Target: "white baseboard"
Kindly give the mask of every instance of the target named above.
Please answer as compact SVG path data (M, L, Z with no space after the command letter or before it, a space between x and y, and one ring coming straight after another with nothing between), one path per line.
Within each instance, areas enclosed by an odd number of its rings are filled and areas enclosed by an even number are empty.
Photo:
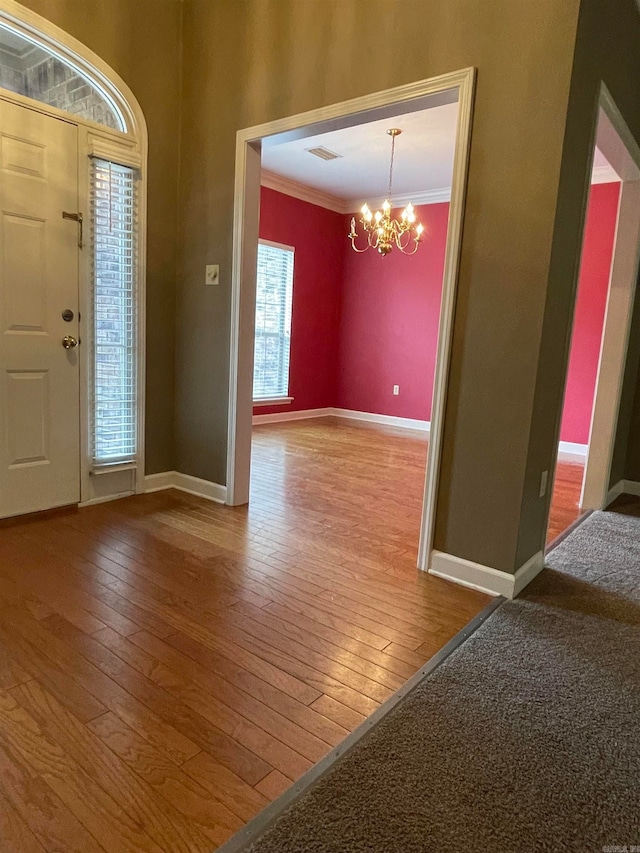
M144 476L144 493L150 493L174 487L174 485L176 472L170 471Z
M640 496L640 482L627 480L620 480L608 491L606 499L605 508L609 506L613 501L621 495L624 494L635 496Z
M252 424L256 425L264 423L274 423L332 416L396 427L423 431L430 434L430 421L406 418L332 407L327 407L297 411L286 411L268 414L253 415ZM570 442L560 441L558 455L559 461L584 463L587 457L588 445Z
M608 491L605 504L605 508L609 506L613 501L623 493L624 489L624 480L620 480Z
M429 573L464 586L495 596L500 595L511 599L516 597L533 579L542 569L544 565L544 556L542 552L538 552L517 570L515 574L508 573L439 551L432 551Z
M333 416L348 419L362 421L403 428L425 431L429 434L430 422L426 421L344 409L332 407L295 411L289 411L259 415L253 415L252 421L254 425L265 423L273 423Z
M586 461L588 450L588 445L571 442L561 441L559 443L558 458L559 461L584 463Z
M330 413L337 417L409 429L420 430L429 433L430 429L430 421L399 417L337 408L333 408Z
M624 480L623 483L622 494L626 494L634 496L640 496L640 482L627 480Z
M77 507L82 508L93 506L132 496L137 493L131 489L126 491L120 492L104 496L96 497L79 503Z
M220 503L226 503L226 497L227 491L225 486L175 471L171 471L145 476L145 492L148 493L173 488Z
M274 413L253 415L252 421L253 425L265 423L272 423L301 420L314 418L325 417L333 414L333 409L329 408L320 408L316 409L312 409L296 411L286 411Z

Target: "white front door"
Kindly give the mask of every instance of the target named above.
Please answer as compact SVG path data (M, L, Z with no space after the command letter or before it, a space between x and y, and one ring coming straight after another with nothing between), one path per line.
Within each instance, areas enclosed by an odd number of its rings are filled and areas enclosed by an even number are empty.
M0 100L0 334L0 518L79 502L80 492L80 442L79 363L78 347L66 349L62 341L66 336L68 347L78 341L78 223L63 217L63 212L78 213L78 149L77 126ZM63 318L64 311L74 314L69 322Z

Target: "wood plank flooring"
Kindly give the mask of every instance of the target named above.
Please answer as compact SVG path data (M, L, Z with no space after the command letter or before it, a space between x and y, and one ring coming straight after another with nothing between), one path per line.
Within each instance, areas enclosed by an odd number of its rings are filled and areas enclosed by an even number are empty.
M547 536L547 545L567 529L580 516L579 503L584 473L584 465L576 463L560 462L557 465Z
M218 846L318 760L387 698L486 604L488 597L416 572L415 561L427 443L421 437L324 420L256 428L252 498L249 508L228 508L171 490L78 510L64 510L0 524L0 845L3 853L131 851L209 851Z

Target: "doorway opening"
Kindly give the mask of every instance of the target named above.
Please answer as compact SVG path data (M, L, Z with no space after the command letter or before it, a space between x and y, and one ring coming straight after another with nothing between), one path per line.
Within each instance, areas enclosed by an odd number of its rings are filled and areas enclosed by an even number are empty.
M357 548L360 557L379 555L379 563L415 572L430 422L458 106L453 102L393 118L401 132L393 172L392 215L399 220L407 205L423 233L416 254L406 255L396 245L386 256L367 246L362 234L356 240L357 253L348 238L353 218L362 233L361 208L368 202L373 211L383 209L389 169L389 118L263 148L257 278L251 488L252 504L286 506L289 514L306 512L309 526L317 516L333 518L325 527L325 544L331 532L367 531ZM413 252L415 241L405 238L407 252ZM386 541L393 529L394 543ZM295 505L286 495L296 494Z
M602 84L594 139L592 177L585 225L561 424L559 452L556 465L546 544L551 544L593 510L605 509L615 496L611 492L611 471L636 289L640 251L640 152L606 88Z
M227 502L236 505L249 501L253 408L253 383L256 301L256 273L260 226L260 189L263 152L299 139L309 141L309 148L317 136L379 122L385 127L400 126L403 116L447 105L457 104L457 114L447 238L444 252L442 297L439 314L426 476L421 496L418 567L426 571L431 550L450 348L470 133L474 71L468 70L388 91L239 132L237 138L231 357ZM376 195L381 196L386 187L382 185ZM347 244L348 227L343 238ZM386 141L383 130L379 135Z

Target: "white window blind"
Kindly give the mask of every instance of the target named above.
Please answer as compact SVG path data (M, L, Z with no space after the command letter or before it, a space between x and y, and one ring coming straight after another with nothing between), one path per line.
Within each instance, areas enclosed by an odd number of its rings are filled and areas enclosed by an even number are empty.
M260 241L258 249L255 337L254 378L253 395L254 401L288 396L293 280L294 250Z
M136 251L135 243L137 207L136 170L93 157L91 171L92 213L91 217L93 294L91 298L93 350L91 383L90 428L91 450L94 466L134 461L137 449L136 362L136 319L135 315Z

